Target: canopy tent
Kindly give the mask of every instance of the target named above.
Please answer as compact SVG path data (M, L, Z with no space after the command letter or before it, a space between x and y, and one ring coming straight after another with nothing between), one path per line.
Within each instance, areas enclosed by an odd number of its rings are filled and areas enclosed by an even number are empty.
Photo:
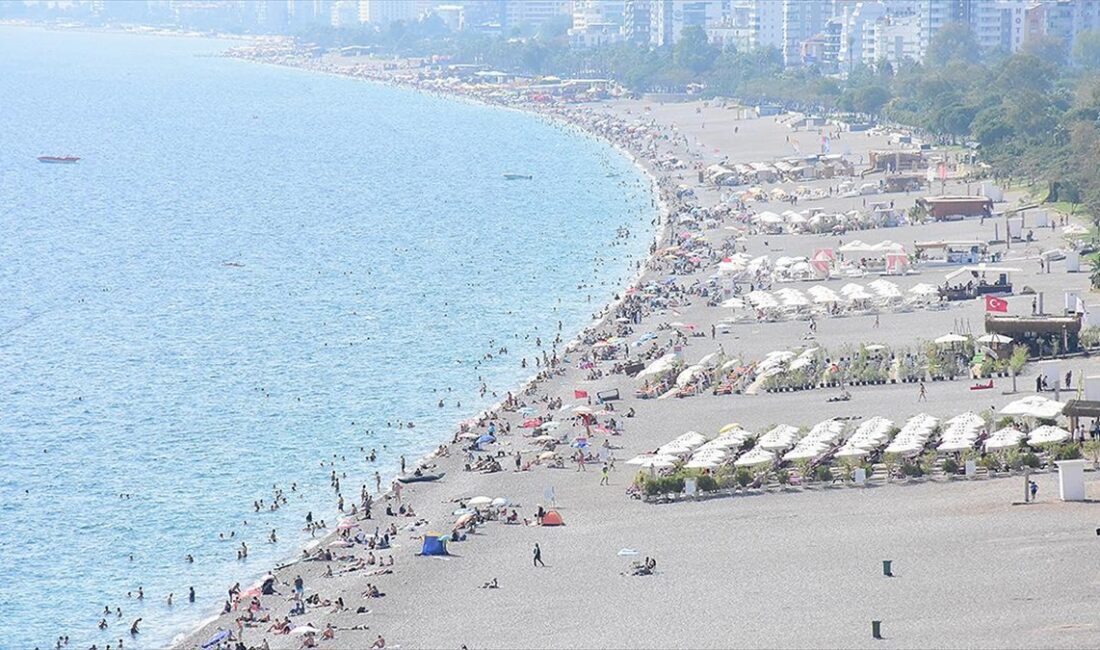
M543 515L542 522L542 526L561 526L565 524L559 512L555 510L549 510Z
M445 536L441 536L435 533L429 533L423 536L423 540L422 549L420 553L421 556L444 556L449 554L446 547L447 539Z

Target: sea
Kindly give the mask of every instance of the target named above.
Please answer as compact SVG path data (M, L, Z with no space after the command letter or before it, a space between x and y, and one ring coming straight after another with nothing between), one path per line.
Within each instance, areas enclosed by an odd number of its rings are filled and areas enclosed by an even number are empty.
M68 635L71 647L162 647L219 609L232 583L248 584L310 542L303 518L338 520L330 472L337 471L349 504L378 471L387 485L402 454L411 461L450 439L458 424L499 400L532 374L537 340L570 339L632 277L653 238L653 190L639 167L606 143L528 114L327 75L216 56L233 43L213 39L0 27L0 609L6 623L0 647L46 649ZM37 156L71 154L82 159L75 165L41 164ZM288 506L268 510L275 488L290 497ZM505 180L504 173L530 174L531 180ZM131 638L129 625L139 617L141 634ZM241 541L250 547L246 560L236 557Z

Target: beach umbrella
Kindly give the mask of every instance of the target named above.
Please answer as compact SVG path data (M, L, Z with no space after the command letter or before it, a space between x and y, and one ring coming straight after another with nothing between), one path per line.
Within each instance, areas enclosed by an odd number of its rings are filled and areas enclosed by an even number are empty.
M553 460L556 456L555 452L547 451L539 454L538 459L541 460Z
M555 430L561 426L560 422L551 420L551 421L544 422L535 429L543 431Z
M1045 425L1037 428L1031 432L1027 440L1029 445L1038 445L1058 443L1063 441L1070 437L1070 433L1066 430L1052 425Z
M354 519L344 519L337 525L337 530L345 530L360 526Z
M548 442L555 441L558 439L554 436L548 435L541 435L533 438L533 441L540 442Z
M742 428L739 423L729 423L718 430L719 435L728 433L731 431L738 430Z
M477 438L476 444L480 445L490 443L496 442L496 438L490 434L484 434Z
M583 406L578 406L572 409L573 412L580 415L592 415L593 411L590 407L581 405Z
M1010 343L1014 340L1010 337L995 333L990 333L977 338L978 342L999 344L1006 343Z
M920 283L915 285L908 290L912 295L926 297L939 295L939 289L931 284L924 283Z
M473 507L479 507L488 506L492 503L492 499L486 496L480 496L470 499L466 504Z
M1017 446L1028 435L1014 427L1005 427L995 432L986 440L985 445L986 450L994 450L1008 448Z
M510 500L506 498L502 497L494 498L491 505L495 507L504 507L510 505Z
M1060 415L1065 404L1044 397L1040 395L1031 395L1014 401L1005 406L1000 412L1003 415L1033 417L1039 419L1053 419Z
M475 514L466 512L468 513L465 513L457 519L454 525L454 528L460 528L464 526L475 518Z
M542 424L541 420L537 419L528 419L523 422L522 425L523 428L536 428Z
M934 343L941 345L947 345L964 342L968 341L967 337L952 333L951 333L935 338Z

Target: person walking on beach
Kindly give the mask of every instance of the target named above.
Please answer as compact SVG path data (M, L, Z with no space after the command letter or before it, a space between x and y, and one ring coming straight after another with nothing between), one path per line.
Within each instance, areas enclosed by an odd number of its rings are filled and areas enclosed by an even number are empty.
M1029 489L1032 501L1035 502L1037 495L1038 487L1037 483L1033 481L1029 481Z
M601 479L599 484L602 486L609 486L609 474L608 465L604 464L601 471Z
M927 401L926 388L925 384L922 379L919 388L919 394L918 401Z
M537 567L539 566L546 567L542 559L541 549L538 543L535 543L533 551L533 566Z
M304 593L304 582L301 576L298 574L294 580L294 589L300 598Z

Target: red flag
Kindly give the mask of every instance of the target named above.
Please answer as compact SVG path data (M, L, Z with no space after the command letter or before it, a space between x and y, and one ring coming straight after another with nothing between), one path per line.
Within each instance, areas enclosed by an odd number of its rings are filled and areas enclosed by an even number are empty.
M584 399L588 397L587 391L581 390L574 390L574 399Z
M1003 299L987 295L985 299L986 312L1008 312L1008 303Z

